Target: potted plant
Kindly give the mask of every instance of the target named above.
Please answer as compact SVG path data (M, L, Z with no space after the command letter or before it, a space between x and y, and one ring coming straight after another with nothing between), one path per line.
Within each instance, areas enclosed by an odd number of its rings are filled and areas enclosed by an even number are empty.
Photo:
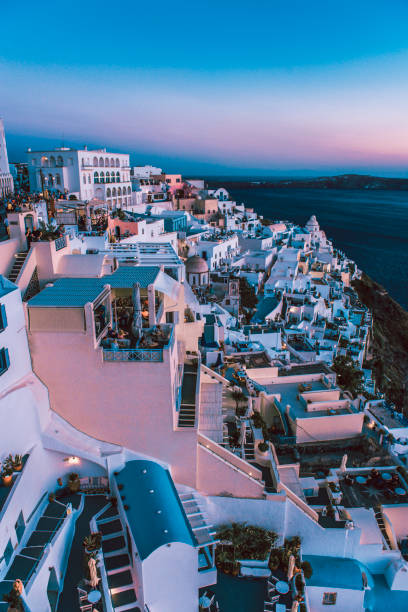
M1 474L3 485L9 487L12 485L12 480L13 468L6 464L3 464L3 468Z
M70 473L68 479L68 486L71 493L75 493L79 491L80 487L80 483L79 476L77 473Z
M100 549L102 542L102 532L94 532L84 538L83 543L84 548L85 546L85 551L88 555L94 553Z
M13 462L13 466L15 471L21 471L23 466L22 455L18 454L17 453L14 457Z
M264 440L258 444L258 449L260 453L265 454L268 452L269 448L269 444L268 442Z
M7 612L24 612L24 607L23 602L21 598L23 587L22 581L20 579L16 579L13 584L13 588L10 592L3 595L3 601L9 604Z

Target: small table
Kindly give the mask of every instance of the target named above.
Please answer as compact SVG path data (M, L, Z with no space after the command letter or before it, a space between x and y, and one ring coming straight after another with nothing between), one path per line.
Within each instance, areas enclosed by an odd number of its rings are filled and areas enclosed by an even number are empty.
M211 603L211 599L205 595L202 595L199 600L199 607L202 609L207 609L210 607Z
M101 592L98 590L93 590L88 593L87 598L90 603L96 603L100 601L101 597Z
M357 476L356 478L356 482L359 484L365 484L366 482L366 478L363 476Z
M286 612L286 605L280 603L276 603L275 607L275 611L278 612Z
M382 473L381 476L384 481L390 481L392 478L391 474L389 473Z
M396 487L395 489L395 493L400 496L402 496L406 494L406 492L403 488L399 487Z
M283 581L278 581L275 586L277 592L281 594L287 594L289 591L289 585L287 582Z

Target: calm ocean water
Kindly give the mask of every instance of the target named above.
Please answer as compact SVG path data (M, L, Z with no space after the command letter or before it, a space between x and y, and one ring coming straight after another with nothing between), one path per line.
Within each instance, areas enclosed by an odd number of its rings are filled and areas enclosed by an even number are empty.
M314 213L321 227L334 244L356 262L359 267L388 290L391 296L408 310L408 192L386 191L325 190L267 189L229 189L231 196L239 203L244 202L247 206L255 208L258 213L268 218L289 220L302 225Z

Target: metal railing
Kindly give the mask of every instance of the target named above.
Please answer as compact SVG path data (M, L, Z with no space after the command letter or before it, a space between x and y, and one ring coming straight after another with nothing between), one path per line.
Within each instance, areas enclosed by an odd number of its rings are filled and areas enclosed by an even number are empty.
M163 349L159 348L152 349L140 348L136 348L134 349L117 349L119 350L103 349L103 355L104 361L113 362L117 361L140 362L163 362Z
M67 245L65 236L61 236L55 240L55 250L58 251L66 247Z

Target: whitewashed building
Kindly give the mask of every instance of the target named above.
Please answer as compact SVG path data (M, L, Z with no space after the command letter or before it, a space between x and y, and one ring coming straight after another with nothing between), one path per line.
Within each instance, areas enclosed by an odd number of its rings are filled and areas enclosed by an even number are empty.
M106 149L88 150L85 146L83 150L65 147L60 147L52 150L34 151L29 149L27 153L30 184L30 189L35 192L42 191L48 189L75 196L81 200L88 201L95 198L106 202L110 208L127 207L131 202L132 187L130 177L129 154L109 153Z

